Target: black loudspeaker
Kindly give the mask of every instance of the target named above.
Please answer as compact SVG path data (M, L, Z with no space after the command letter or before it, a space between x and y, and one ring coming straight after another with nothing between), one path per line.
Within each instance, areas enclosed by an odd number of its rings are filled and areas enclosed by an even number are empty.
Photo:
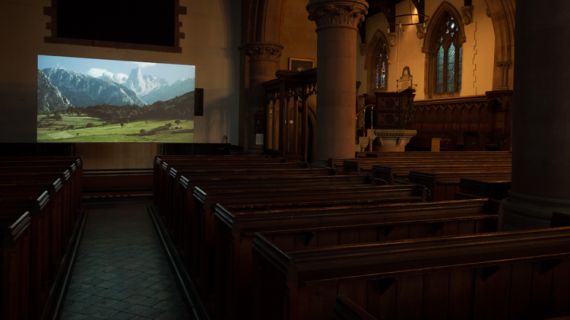
M195 88L194 99L194 116L203 116L204 112L204 89L202 88Z

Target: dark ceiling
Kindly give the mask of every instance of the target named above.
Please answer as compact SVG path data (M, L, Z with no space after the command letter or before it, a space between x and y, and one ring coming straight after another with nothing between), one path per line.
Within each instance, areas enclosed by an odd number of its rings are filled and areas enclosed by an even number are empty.
M381 12L386 16L390 25L390 31L393 32L395 31L396 17L396 4L405 1L411 1L416 8L417 8L420 15L420 22L423 22L423 17L425 13L425 0L368 0L369 6L368 15L366 16L371 16Z
M378 13L384 13L388 20L390 29L390 32L394 32L396 29L396 4L404 1L408 1L412 3L417 8L419 16L419 21L424 23L425 15L425 2L428 0L368 0L369 8L367 16L369 17L374 15ZM364 35L365 22L359 27L361 35ZM464 6L472 6L472 0L464 0ZM364 39L366 37L361 37Z
M381 12L385 12L387 9L396 7L395 6L395 5L404 0L368 0L369 6L369 11L368 16L374 15Z

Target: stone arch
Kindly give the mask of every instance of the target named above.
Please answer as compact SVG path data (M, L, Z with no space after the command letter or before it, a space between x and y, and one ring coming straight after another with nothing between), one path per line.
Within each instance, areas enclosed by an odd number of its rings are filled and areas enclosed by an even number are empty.
M262 126L256 124L258 115L264 113L263 104L263 90L262 83L274 79L283 47L280 43L280 39L283 17L283 0L242 0L242 49L241 53L242 69L242 86L245 92L245 98L240 100L240 144L247 150L256 148L256 134L263 130Z
M438 35L438 29L440 25L447 16L448 15L452 16L459 25L459 31L458 36L459 44L463 44L466 40L465 30L462 17L459 11L448 1L443 1L429 20L426 35L425 34L422 50L426 54L425 65L425 96L431 98L435 89L435 77L433 76L436 72L435 67L435 45Z
M487 7L487 13L491 18L495 35L495 50L493 80L493 90L512 90L514 81L514 65L515 43L515 0L485 0Z
M283 0L245 0L243 3L243 15L244 38L246 43L263 43L267 42L272 43L279 43L280 39L283 17L282 13L283 9Z

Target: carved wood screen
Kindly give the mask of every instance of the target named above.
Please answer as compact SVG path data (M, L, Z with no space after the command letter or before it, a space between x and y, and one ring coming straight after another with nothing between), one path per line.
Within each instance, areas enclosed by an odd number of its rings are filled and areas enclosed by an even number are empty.
M316 106L316 68L301 72L277 71L277 79L265 83L266 100L265 113L266 124L265 129L265 149L289 157L295 157L305 161L311 161L314 130L314 108L312 110L310 105Z
M414 120L411 128L418 131L418 135L408 145L409 150L429 150L432 138L441 138L442 150L509 150L511 145L511 115L512 91L491 91L482 96L466 97L454 99L445 99L418 101L414 102Z

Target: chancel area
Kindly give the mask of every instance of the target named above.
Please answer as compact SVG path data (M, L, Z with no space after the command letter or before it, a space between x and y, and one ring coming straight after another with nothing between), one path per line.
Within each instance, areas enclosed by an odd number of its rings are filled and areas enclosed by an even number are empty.
M214 319L338 320L411 319L570 319L570 129L570 99L567 94L570 5L569 1L459 0L196 0L133 1L8 0L0 2L1 77L0 87L0 319Z

